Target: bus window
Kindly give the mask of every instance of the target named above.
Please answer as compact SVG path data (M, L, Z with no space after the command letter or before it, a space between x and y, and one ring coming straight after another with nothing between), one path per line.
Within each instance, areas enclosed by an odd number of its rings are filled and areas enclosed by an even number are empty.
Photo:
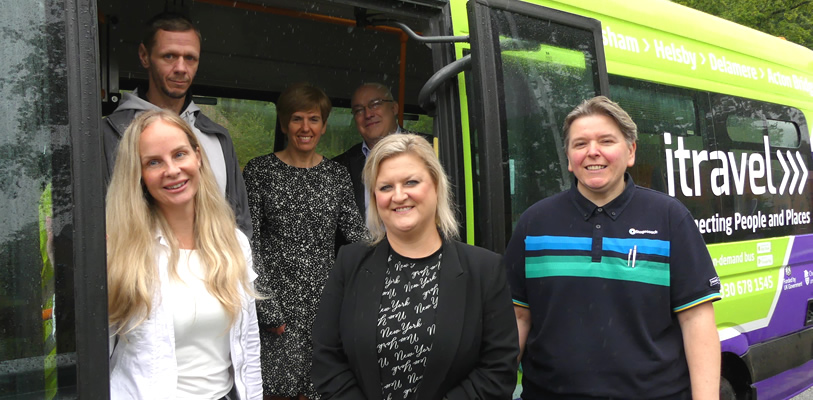
M725 125L729 136L733 141L749 143L754 143L761 144L766 132L765 119L734 115L729 115L726 119Z
M244 99L224 98L215 98L212 104L198 104L198 99L195 100L204 114L217 123L227 128L234 144L240 166L242 169L247 162L256 157L270 153L273 149L275 126L277 116L275 104L271 102Z
M713 111L720 149L729 155L730 181L728 185L730 195L721 197L729 215L761 221L755 225L734 230L727 240L741 240L766 238L808 233L810 229L800 220L793 222L794 215L809 215L813 199L806 178L810 176L808 162L810 151L809 139L800 132L808 124L800 111L791 107L731 96L715 95Z
M106 379L92 383L86 373L104 377L107 372L106 298L96 297L104 292L104 221L101 212L101 177L98 166L99 156L87 150L101 145L88 134L96 130L99 114L82 106L98 104L95 89L93 56L83 55L89 67L84 70L76 53L96 46L90 34L70 35L94 24L81 16L92 13L67 11L76 8L61 1L32 0L4 3L0 14L3 42L0 60L0 210L0 398L100 398L108 392ZM88 348L86 340L91 341L97 350L81 351ZM88 363L81 371L77 366L80 360ZM91 226L96 234L87 234Z
M131 89L146 82L147 76L137 57L143 26L148 19L169 7L189 15L200 29L202 37L200 64L191 89L195 95L225 98L274 101L282 90L293 83L307 81L324 90L337 106L349 106L349 100L356 87L365 82L380 82L389 87L402 109L412 112L416 107L418 93L423 83L433 74L431 49L405 37L400 29L388 26L371 26L381 20L398 20L423 33L430 31L427 19L438 10L422 7L411 7L369 3L366 10L338 1L327 4L313 1L288 2L260 5L255 2L205 0L190 2L186 5L167 6L163 0L149 0L137 3L123 0L99 0L98 9L105 17L100 27L102 62L102 71L109 80L102 81L103 86L109 84L111 93Z
M339 155L357 143L361 142L361 138L356 128L354 120L350 108L340 107L333 107L327 123L327 129L325 135L322 136L317 147L317 153L329 158L333 158Z
M700 134L700 125L696 110L694 97L688 90L681 90L651 83L611 76L611 94L613 99L621 105L637 125L639 133L655 134L659 135L667 132L679 136L695 136Z
M474 64L472 84L467 85L470 110L481 108L483 116L473 115L472 120L476 130L471 135L479 135L474 153L479 155L477 176L481 194L490 191L494 194L480 196L480 203L475 204L476 212L488 208L492 215L482 219L489 228L477 233L485 235L481 244L500 250L510 234L493 231L497 222L487 223L488 218L500 219L499 224L505 224L507 230L511 230L521 214L535 202L570 187L571 179L563 147L562 127L566 115L579 103L600 93L603 80L603 61L597 47L599 26L595 21L528 5L508 10L477 4L470 4L470 27L484 27L473 31L473 39L481 43L472 49ZM493 89L479 76L496 74L497 86ZM499 97L492 106L487 103L495 94ZM499 172L495 167L504 166Z
M434 122L434 118L427 115L421 114L405 114L403 126L405 130L413 132L425 133L430 134L433 130Z
M799 147L801 134L799 127L795 123L788 121L781 121L768 119L766 126L768 132L769 142L772 147L796 148Z
M52 398L57 394L56 345L57 335L72 336L71 330L57 330L55 314L56 297L55 288L55 234L70 225L71 216L65 196L69 196L70 167L61 170L53 168L65 159L54 154L67 131L67 110L65 93L55 92L53 99L45 94L65 84L64 71L47 67L63 63L52 56L64 53L64 43L48 34L48 28L63 32L65 27L49 22L38 1L4 5L0 23L14 34L5 34L6 44L17 51L13 57L0 57L0 75L4 76L0 91L0 117L3 127L0 137L0 145L4 150L0 156L0 176L3 210L0 216L0 327L0 393L15 395L40 394L40 398Z
M276 126L277 114L276 105L272 102L245 99L223 98L207 98L203 101L196 97L196 102L203 112L215 122L227 128L232 138L241 169L252 159L272 152L283 147L284 143L277 147L275 143L276 138L284 139L283 135L276 135ZM327 131L320 139L317 149L317 153L331 159L341 154L361 140L352 115L349 108L333 106L328 120ZM431 132L434 119L426 115L406 114L403 126L407 130L417 132Z
M630 115L638 126L639 135L635 166L629 170L637 184L664 192L679 199L690 210L708 244L805 233L804 224L785 224L784 217L789 210L809 212L811 199L809 190L802 194L804 170L810 169L799 155L810 153L809 141L801 135L802 126L806 126L803 114L793 108L730 96L725 96L615 76L611 76L611 95ZM733 221L737 218L761 219L765 215L765 223L756 227L744 228ZM782 223L769 224L767 219L774 215L778 221L782 215ZM713 109L708 99L715 102ZM724 222L730 217L731 223Z
M694 178L709 175L714 163L703 163L695 164L678 161L674 156L667 157L667 146L673 155L677 142L687 151L702 152L715 141L702 110L707 108L707 97L695 91L611 75L611 95L628 113L638 127L638 138L635 165L628 170L636 184L669 194L680 199L693 215L715 215L721 212L721 202L712 195L708 180ZM720 233L713 230L702 232L707 243L715 242Z
M524 210L537 201L570 187L571 183L564 151L562 126L564 119L576 104L595 95L593 76L589 61L590 53L569 49L582 47L592 39L591 33L564 26L551 26L547 33L538 28L538 22L530 17L512 15L506 12L494 13L493 21L503 31L510 32L514 37L501 39L503 85L506 93L505 104L509 169L512 227ZM555 38L567 38L567 43L559 43Z

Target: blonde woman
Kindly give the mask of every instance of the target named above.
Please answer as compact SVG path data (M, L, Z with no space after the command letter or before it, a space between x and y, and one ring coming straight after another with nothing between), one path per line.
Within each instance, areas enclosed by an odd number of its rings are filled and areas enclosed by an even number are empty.
M457 223L454 216L448 179L432 148L423 137L408 133L384 137L369 154L362 176L370 198L367 221L371 237L369 243L355 243L341 248L322 295L320 307L313 326L313 381L322 399L373 400L393 399L416 400L469 399L510 400L515 386L518 339L506 277L498 254L457 241Z
M254 271L248 240L237 228L233 213L218 189L206 158L195 136L186 123L173 113L164 110L146 112L135 119L126 131L117 151L117 159L107 196L109 322L111 331L110 364L111 398L131 398L262 399L262 384L259 361L259 338L253 290Z

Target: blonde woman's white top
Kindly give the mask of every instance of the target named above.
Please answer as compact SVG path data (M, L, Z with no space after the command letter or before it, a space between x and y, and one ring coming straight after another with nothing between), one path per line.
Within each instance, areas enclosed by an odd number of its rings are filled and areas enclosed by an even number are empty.
M160 232L156 236L156 244L160 289L153 300L150 317L126 334L114 335L117 327L111 327L110 353L110 387L111 399L174 399L179 397L179 371L176 350L175 323L172 310L168 268L169 247ZM229 354L233 371L233 383L241 400L262 400L262 381L259 358L260 344L254 299L243 292L242 309L228 331ZM249 242L242 232L236 231L248 268L249 281L253 282L258 275L254 272Z
M168 302L174 322L176 359L178 368L177 398L196 399L219 399L229 392L232 386L229 334L229 315L218 299L207 290L205 272L197 250L186 250L182 248L176 270L178 277L174 278L170 275L170 288Z

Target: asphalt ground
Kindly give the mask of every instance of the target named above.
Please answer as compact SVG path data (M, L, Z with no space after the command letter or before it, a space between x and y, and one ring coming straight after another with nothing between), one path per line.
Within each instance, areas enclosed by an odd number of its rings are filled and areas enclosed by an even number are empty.
M807 390L799 395L792 398L792 400L813 400L813 387L812 387Z

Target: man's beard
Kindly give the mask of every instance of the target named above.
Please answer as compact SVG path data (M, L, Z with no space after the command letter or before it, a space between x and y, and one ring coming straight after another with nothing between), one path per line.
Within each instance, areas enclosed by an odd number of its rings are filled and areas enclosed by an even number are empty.
M167 96L174 99L182 99L186 97L188 91L185 91L181 93L174 92L170 92L166 87L162 87L162 92Z

